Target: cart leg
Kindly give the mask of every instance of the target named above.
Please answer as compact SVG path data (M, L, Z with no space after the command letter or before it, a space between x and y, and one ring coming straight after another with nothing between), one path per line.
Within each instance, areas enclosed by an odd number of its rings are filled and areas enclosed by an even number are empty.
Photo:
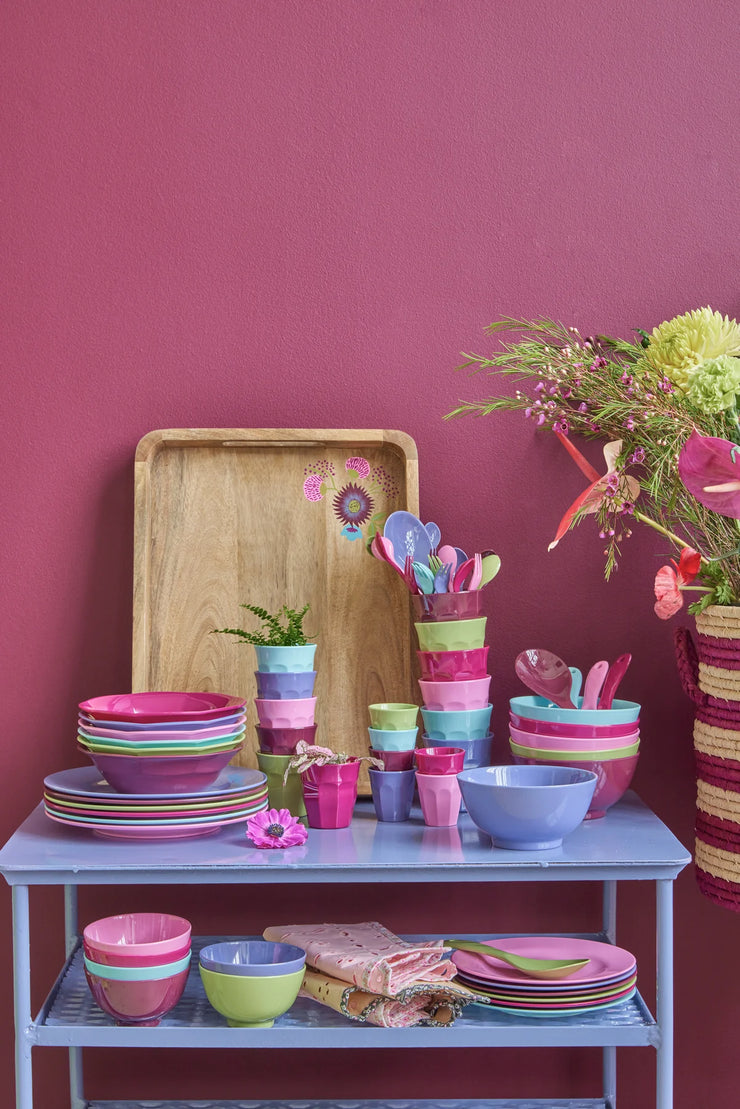
M608 942L616 943L616 915L617 885L615 880L608 880L603 882L602 907L602 930ZM607 1046L602 1049L602 1075L603 1097L606 1106L610 1109L615 1109L616 1103L616 1084L617 1080L616 1063L616 1048L612 1046Z
M72 953L78 941L78 909L77 886L65 885L64 890L65 948L68 959ZM87 1103L84 1097L83 1088L83 1074L82 1051L81 1047L69 1047L69 1059L70 1105L72 1109L85 1109Z
M657 956L656 999L656 1015L659 1036L657 1050L656 1079L656 1109L672 1109L673 1103L673 902L673 884L671 880L658 880L656 884Z
M29 909L28 886L16 885L12 890L14 996L15 1054L16 1109L33 1109L32 1079L32 1044L30 1036L31 1016Z

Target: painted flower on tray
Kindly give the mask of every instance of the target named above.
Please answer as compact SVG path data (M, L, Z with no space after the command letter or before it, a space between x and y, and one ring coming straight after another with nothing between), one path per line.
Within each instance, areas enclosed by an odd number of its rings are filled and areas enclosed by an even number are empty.
M286 809L269 809L258 813L247 820L246 836L259 848L286 848L304 843L308 836L308 830Z
M656 575L654 587L656 598L654 610L661 619L668 619L680 610L683 605L682 590L690 586L699 571L701 563L701 555L691 548L686 547L681 552L678 563L671 559L671 565L664 565Z
M367 540L371 541L376 532L382 529L387 512L376 510L378 499L392 500L398 493L398 484L383 466L372 467L368 460L361 456L351 456L345 460L345 484L337 482L335 465L325 458L316 461L304 469L303 493L306 499L312 502L320 501L333 492L332 505L335 514L341 524L341 534L350 541L363 536L363 527L367 532Z

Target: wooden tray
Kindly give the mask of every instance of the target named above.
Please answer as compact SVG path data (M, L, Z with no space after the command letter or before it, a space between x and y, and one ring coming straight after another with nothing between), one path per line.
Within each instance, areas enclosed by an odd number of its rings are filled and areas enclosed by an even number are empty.
M370 491L371 478L356 480L373 497L373 510L384 515L403 507L418 515L418 466L415 442L403 432L376 430L226 429L184 429L151 431L138 444L135 460L135 520L132 690L204 690L241 695L249 699L247 741L237 763L256 767L254 647L229 636L211 634L212 629L228 626L255 630L259 622L239 604L248 601L275 612L284 602L294 609L311 603L304 627L316 640L317 742L356 755L368 754L368 704L380 701L417 701L409 595L400 577L366 552L364 533L353 541L342 534L343 521L335 514L332 490L316 502L304 494L305 477L323 462L337 490L349 483L346 460L360 456L382 482ZM369 778L363 769L359 792L369 793Z

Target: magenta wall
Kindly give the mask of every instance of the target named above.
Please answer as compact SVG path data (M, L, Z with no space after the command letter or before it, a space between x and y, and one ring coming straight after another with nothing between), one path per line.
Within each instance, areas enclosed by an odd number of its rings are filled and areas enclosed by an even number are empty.
M652 614L651 580L666 551L650 534L635 537L613 582L602 581L600 544L587 525L547 555L547 542L583 480L560 448L514 416L445 424L441 416L461 396L479 396L486 387L453 373L461 350L486 349L483 326L502 315L549 315L588 330L623 333L704 304L738 315L737 7L731 0L623 0L622 4L524 0L18 0L2 6L4 172L1 181L6 314L2 574L3 839L37 802L44 774L78 763L74 747L75 705L82 697L126 688L129 681L132 549L132 460L138 438L153 428L187 426L397 427L411 433L419 447L422 512L463 546L500 550L505 568L487 596L499 754L505 752L506 699L518 689L511 660L526 645L550 646L581 667L631 649L635 659L625 690L643 704L643 753L635 786L686 844L691 842L694 800L690 711L674 671L671 630ZM387 1052L361 1058L257 1055L89 1052L90 1095L230 1097L594 1095L600 1075L597 1052L540 1052L536 1059L515 1051L459 1058ZM689 870L677 882L677 1107L731 1105L736 1100L737 947L738 919L699 896ZM351 910L397 927L577 929L596 925L599 906L592 889L429 892L412 904L399 903L396 890L358 890ZM625 890L621 900L620 939L641 952L642 988L651 999L653 905L647 889ZM259 928L296 910L274 890L259 905L236 890L218 910L226 927ZM49 935L36 986L39 1000L59 962L61 918L58 896L35 894L36 936ZM652 1105L653 1053L633 1050L620 1054L621 1099L633 1109ZM4 888L0 1060L3 1090L12 1086L8 891ZM66 1068L64 1052L44 1050L37 1057L38 1109L57 1109ZM341 890L301 910L336 919L348 911ZM123 907L111 892L83 897L83 916ZM173 890L196 923L213 919L196 895ZM695 954L702 942L722 969L717 977Z

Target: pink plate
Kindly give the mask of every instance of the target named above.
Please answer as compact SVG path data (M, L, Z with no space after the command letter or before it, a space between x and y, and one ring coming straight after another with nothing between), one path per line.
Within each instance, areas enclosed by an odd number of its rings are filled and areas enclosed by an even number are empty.
M44 790L44 800L59 809L63 808L71 814L88 809L101 813L119 814L125 818L130 812L135 814L149 812L159 815L176 815L186 808L204 815L215 812L220 812L226 806L243 805L261 797L268 791L266 784L233 796L200 803L188 797L174 803L135 801L130 805L119 804L117 800L110 802L96 799L72 798L48 790Z
M639 719L625 723L606 725L560 723L556 721L535 720L510 711L509 718L512 725L517 728L537 735L594 738L606 736L620 737L630 733L639 728Z
M219 693L164 691L144 691L140 692L97 697L78 703L79 710L98 720L115 720L149 722L186 721L191 718L198 719L212 719L242 711L246 706L246 701L241 698Z
M475 988L485 991L487 995L501 999L510 998L520 1003L538 1003L544 1001L562 1004L567 1001L588 1000L595 1001L621 992L635 984L637 975L635 967L629 973L622 975L616 980L610 979L608 984L586 985L579 988L572 986L565 988L566 979L559 985L555 982L540 983L541 989L534 990L522 984L514 986L503 983L495 983L471 976L459 974L459 979Z
M230 737L240 733L243 729L243 721L235 725L222 726L216 723L213 727L186 730L148 731L143 729L133 732L118 729L111 723L111 727L102 727L90 725L85 721L80 724L80 729L84 734L99 738L115 739L127 743L140 743L145 742L174 744L182 740L200 742L204 740Z
M224 826L244 822L248 819L248 815L226 818L210 824L194 823L189 824L135 825L119 825L100 823L89 823L83 824L46 813L49 819L67 826L89 831L112 838L145 840L186 838L207 834ZM254 811L260 811L268 806L266 800L260 808Z
M589 963L569 976L568 981L573 984L579 984L601 982L614 976L629 971L635 964L635 957L627 950L608 943L571 937L555 936L516 936L480 942L526 957L549 959L589 959ZM494 958L463 951L452 951L452 961L462 971L493 982L497 981L518 984L524 981L531 983L532 978Z

